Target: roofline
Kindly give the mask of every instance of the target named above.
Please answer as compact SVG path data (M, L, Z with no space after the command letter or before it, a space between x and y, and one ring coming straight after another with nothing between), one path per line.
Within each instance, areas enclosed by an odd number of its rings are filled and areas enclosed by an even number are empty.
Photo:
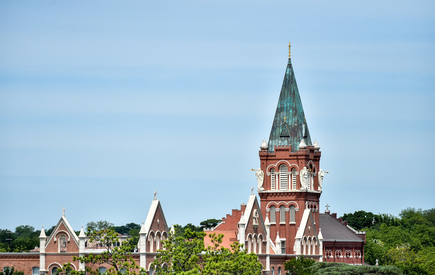
M338 242L364 242L364 240L347 240L331 239L323 239L323 242L335 242L333 241Z

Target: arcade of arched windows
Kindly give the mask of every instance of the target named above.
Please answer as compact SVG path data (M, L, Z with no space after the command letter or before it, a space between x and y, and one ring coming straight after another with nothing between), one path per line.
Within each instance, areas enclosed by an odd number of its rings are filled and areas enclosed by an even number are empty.
M318 246L318 242L316 238L317 237L308 236L304 236L302 239L302 254L305 255L318 255L319 253Z
M296 211L298 211L298 208L296 202L270 202L266 207L266 211L271 214L270 215L270 221L273 225L277 222L277 218L276 213L279 213L279 222L280 224L284 224L288 221L291 225L296 223ZM287 215L286 212L290 212ZM287 207L285 207L289 205L291 206Z
M291 167L289 171L289 166L285 164L280 164L277 168L273 167L267 172L267 174L270 178L271 186L271 190L279 190L284 191L293 190L297 190L297 171L295 167Z
M312 213L313 212L317 212L319 211L318 208L318 203L313 201L307 201L306 204L306 209L310 209Z
M247 239L247 252L250 253L252 252L256 254L262 254L263 252L263 244L264 238L262 234L256 235L258 234L248 234Z
M361 252L360 250L346 249L335 249L335 253L334 252L334 250L330 249L326 249L325 252L325 259L326 261L331 260L333 259L336 261L346 261L346 259L352 259L352 258L356 259L360 259L361 257ZM334 254L335 254L335 259L334 258ZM344 255L343 253L344 250Z
M163 249L162 241L163 241L168 238L168 233L165 231L162 232L158 231L156 232L152 231L148 234L147 243L147 252L156 252L161 249Z
M299 173L298 168L295 164L291 165L287 162L289 164L277 164L269 167L267 172L267 176L269 176L271 185L269 189L273 190L285 191L300 190L300 184L298 177ZM314 179L317 175L317 169L311 160L307 165L308 173L308 178L307 180L308 190L314 190Z

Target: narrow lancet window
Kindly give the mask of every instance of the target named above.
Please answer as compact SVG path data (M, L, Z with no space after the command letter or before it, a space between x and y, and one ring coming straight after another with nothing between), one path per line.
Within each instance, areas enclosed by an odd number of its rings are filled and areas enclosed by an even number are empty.
M296 174L296 170L294 167L291 171L292 181L292 190L296 190L296 178L297 178Z
M276 210L275 206L271 206L270 209L270 222L272 223L276 223Z
M275 170L273 167L270 171L271 179L271 190L275 190L276 186L276 177Z
M280 190L287 190L288 188L288 167L285 165L281 165L279 168L280 176L279 174L280 180L279 178L280 186Z

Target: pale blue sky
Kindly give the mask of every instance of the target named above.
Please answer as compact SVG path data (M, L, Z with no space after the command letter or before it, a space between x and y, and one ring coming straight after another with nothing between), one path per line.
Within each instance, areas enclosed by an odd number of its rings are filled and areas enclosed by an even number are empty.
M78 1L0 1L0 152L1 228L14 229L17 225L28 224L37 228L55 226L65 206L68 220L76 230L90 221L107 220L118 225L145 220L155 189L162 204L168 223L195 223L210 218L221 218L246 201L256 180L251 168L259 167L258 148L264 138L268 138L287 62L288 42L292 41L292 61L312 139L318 141L322 150L321 168L331 171L325 178L321 201L322 211L327 203L340 215L360 210L397 215L403 208L412 207L427 209L434 207L435 186L431 169L435 152L435 4L430 1Z

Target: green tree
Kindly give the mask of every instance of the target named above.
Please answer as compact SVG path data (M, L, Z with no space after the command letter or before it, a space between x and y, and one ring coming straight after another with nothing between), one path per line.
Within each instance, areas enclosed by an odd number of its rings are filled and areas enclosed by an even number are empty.
M217 235L213 233L209 235L214 246L209 246L203 254L202 259L203 261L201 274L239 274L252 275L261 274L262 266L258 259L257 255L253 253L248 254L246 251L242 250L242 245L237 242L231 244L231 249L226 248L221 246L224 235L222 234Z
M114 246L119 240L118 233L110 229L105 229L97 231L92 231L88 228L87 234L91 242L97 242L106 250L100 254L89 254L88 256L78 257L73 257L74 262L77 260L86 263L93 263L98 265L105 264L109 264L111 267L106 271L108 275L124 273L125 274L138 274L139 266L134 260L131 255L131 251L133 250L132 244L128 242L123 242L121 246ZM89 267L85 270L91 274L99 274L98 268L92 271ZM71 274L82 274L78 271L71 271ZM61 271L68 269L68 264L65 265Z
M188 227L184 232L184 237L179 236L175 237L171 234L169 238L163 241L163 250L159 250L155 260L151 265L157 274L198 274L200 270L199 259L199 255L204 249L204 239L205 233L193 231Z
M351 213L345 213L342 218L347 221L348 221L349 226L350 226L358 230L360 230L363 228L365 228L373 226L373 224L377 222L376 215L375 215L371 212L367 212L362 210Z
M303 257L304 256L297 256L299 257L294 257L292 258L288 261L284 263L284 268L288 273L289 274L307 274L307 275L311 274L311 271L307 268L311 266L315 263L315 260Z
M87 230L92 232L97 231L103 230L106 229L112 229L114 228L114 224L109 222L105 220L100 220L102 221L92 222L88 222L86 226Z
M16 271L14 267L12 266L11 268L7 268L3 271L0 272L0 275L24 275L24 271Z
M207 219L207 220L200 222L200 226L203 230L209 228L213 228L217 226L222 220L214 219Z
M188 227L184 232L184 236L175 237L171 235L168 239L163 241L163 245L164 249L159 251L154 262L152 263L152 267L157 274L234 274L261 274L262 267L258 260L257 256L253 253L249 254L241 250L241 245L237 243L233 244L230 250L221 246L223 235L210 234L213 246L204 248L204 239L205 233L193 231Z

